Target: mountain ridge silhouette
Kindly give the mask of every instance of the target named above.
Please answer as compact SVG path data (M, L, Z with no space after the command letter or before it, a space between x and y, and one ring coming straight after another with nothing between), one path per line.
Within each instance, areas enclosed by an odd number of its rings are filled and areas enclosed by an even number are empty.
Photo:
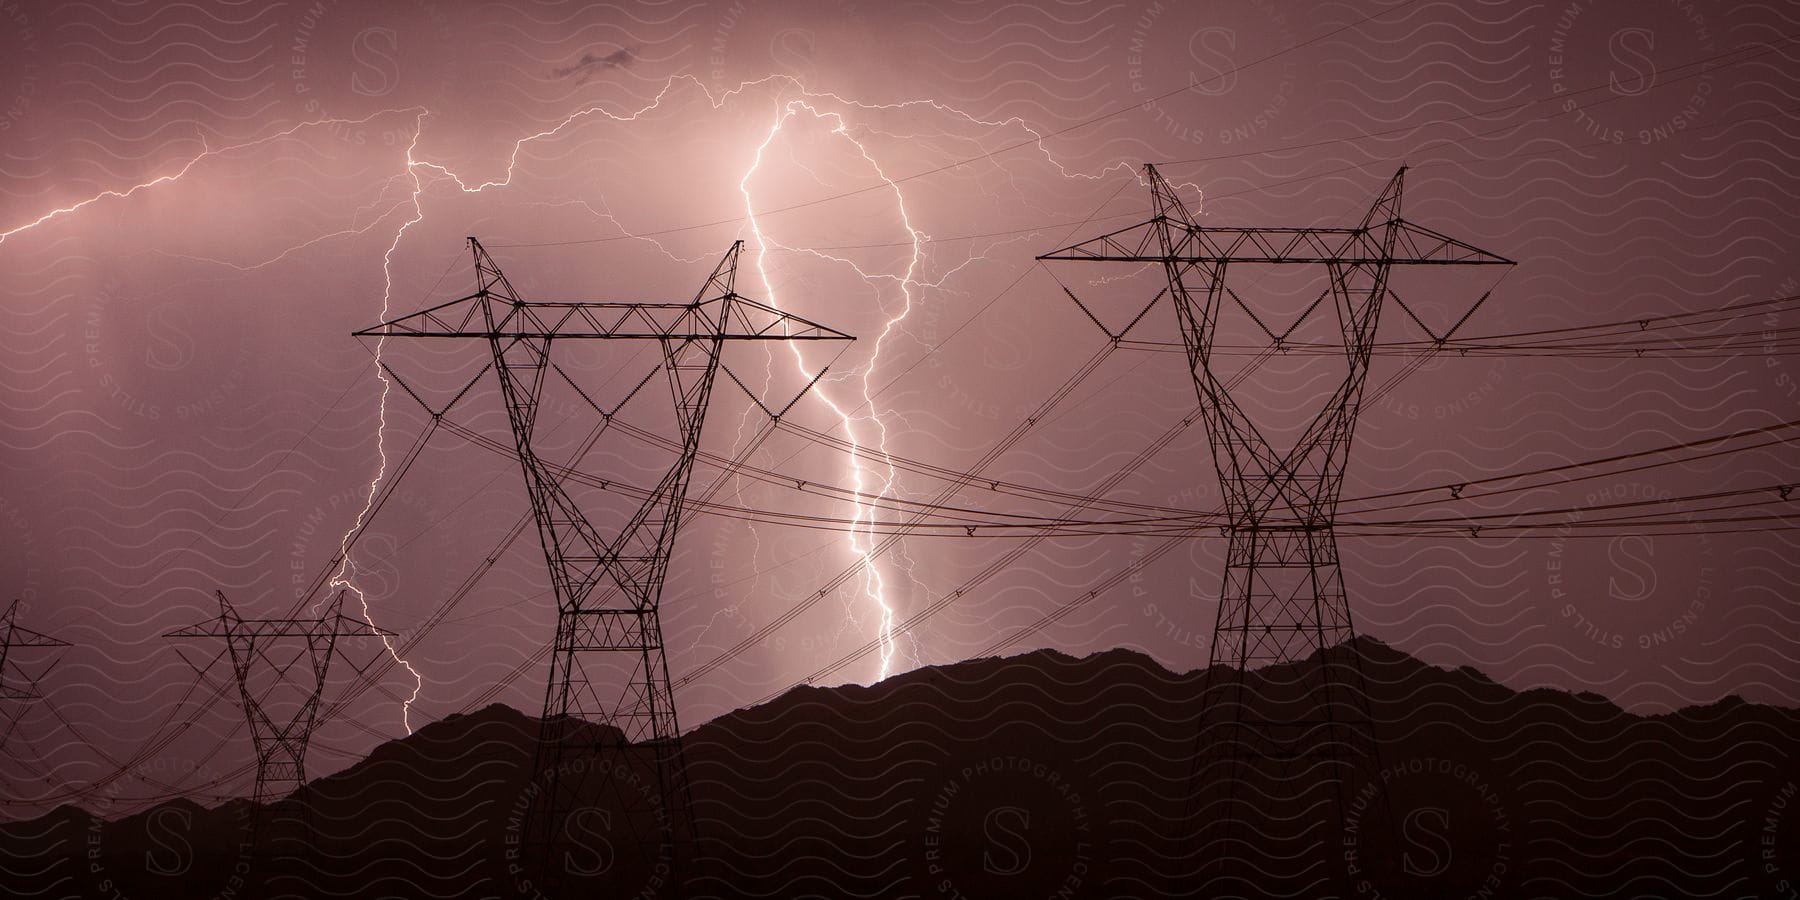
M1220 666L1175 673L1143 653L1121 647L1077 657L1049 649L920 668L871 685L797 686L766 703L731 711L691 730L684 739L699 826L698 863L680 877L691 896L1097 897L1338 895L1361 896L1784 896L1800 876L1800 799L1787 800L1800 765L1800 711L1729 698L1654 715L1631 714L1594 692L1506 688L1471 666L1437 667L1365 636L1312 659L1248 673L1251 691L1323 665L1361 665L1381 753L1340 809L1323 777L1341 761L1296 755L1280 779L1256 768L1240 782L1251 813L1234 813L1235 844L1201 840L1223 818L1196 804L1194 771L1200 690L1230 673ZM501 703L429 723L275 805L312 819L310 852L242 851L247 800L208 808L181 798L108 822L70 805L33 820L0 825L0 873L20 897L229 896L262 885L274 896L533 897L516 855L539 720ZM656 880L659 856L615 816L587 823L590 895L679 896L674 879Z

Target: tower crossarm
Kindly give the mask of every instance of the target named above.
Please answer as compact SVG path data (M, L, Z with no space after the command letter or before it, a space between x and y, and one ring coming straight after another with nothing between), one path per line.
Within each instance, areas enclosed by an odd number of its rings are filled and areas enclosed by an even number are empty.
M0 614L0 699L36 699L35 689L29 686L21 687L11 684L6 672L10 652L14 650L39 650L64 648L70 646L67 642L16 624L21 602L15 598L8 606L4 614ZM0 743L4 738L4 733L0 731Z
M1339 265L1514 265L1514 261L1399 218L1369 227L1301 228L1198 226L1159 216L1147 221L1037 256L1038 260L1194 264L1241 263L1279 264L1300 263ZM1167 227L1174 237L1173 245L1165 253L1159 231ZM1385 245L1387 227L1392 226L1394 242L1390 252Z
M67 642L16 624L16 620L20 601L14 600L8 607L4 615L0 615L0 661L4 661L6 651L15 648L61 648L70 646Z
M480 322L478 305L485 295L477 293L356 332L356 336L463 338L530 338L640 340L720 339L730 341L780 340L852 340L847 334L739 296L735 298L729 311L722 314L722 297L695 304L610 301L521 301L510 304L492 331Z
M366 337L635 340L807 341L854 340L850 335L736 294L732 278L717 272L691 302L586 301L526 301L514 294L506 281L483 279L477 292L355 332ZM738 241L729 254L733 264L744 242ZM481 258L487 259L478 242L469 238Z

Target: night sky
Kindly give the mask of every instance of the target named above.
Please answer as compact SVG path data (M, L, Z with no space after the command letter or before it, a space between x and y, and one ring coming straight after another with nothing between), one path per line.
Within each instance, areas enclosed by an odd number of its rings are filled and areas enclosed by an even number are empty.
M766 415L721 377L702 449L774 478L701 461L692 491L712 498L679 537L663 602L684 728L801 683L854 683L997 651L1139 649L1177 671L1205 666L1225 550L1215 528L1194 534L928 530L898 542L859 572L869 518L891 524L978 468L944 503L961 522L1212 514L1222 501L1171 308L1163 301L1064 395L1057 392L1111 342L1069 295L1116 331L1158 293L1160 269L1045 262L1034 256L1150 216L1141 164L1154 161L1207 225L1353 225L1402 163L1406 218L1519 262L1511 271L1466 269L1395 280L1413 315L1384 310L1383 342L1421 341L1486 296L1457 337L1509 336L1607 324L1558 352L1376 355L1344 490L1343 521L1341 548L1357 629L1438 666L1471 666L1505 685L1596 692L1637 713L1725 698L1800 704L1793 508L1774 488L1800 481L1791 430L1704 442L1800 418L1795 303L1767 303L1797 293L1800 16L1784 5L1658 2L870 2L250 2L66 4L0 0L0 473L0 599L21 598L19 624L72 643L65 652L9 659L7 672L42 675L3 751L4 815L18 819L67 801L112 813L178 793L209 800L248 793L248 746L223 662L194 675L216 647L165 640L164 632L216 615L215 589L250 616L288 616L320 598L303 595L428 423L415 401L377 375L376 353L431 403L445 400L484 363L479 344L378 345L351 332L473 290L467 235L478 237L529 299L689 299L733 240L746 241L741 293L858 336L851 346L733 347L725 364L773 406L829 362L829 374L759 443ZM528 508L516 461L440 427L350 553L351 611L399 635L372 690L340 666L308 764L324 775L419 725L496 701L537 712L554 612L534 531L505 542ZM1337 386L1342 359L1296 352L1249 371L1237 396L1281 444ZM562 358L605 407L619 402L648 368L647 346L588 345ZM1323 285L1319 271L1245 270L1232 284L1272 320L1293 320ZM611 432L581 462L596 477L644 485L668 465L664 447ZM542 450L564 460L596 421L577 395L545 399ZM511 442L491 374L450 412L459 427ZM1692 527L1583 529L1583 523L1649 512ZM652 390L620 415L648 432L668 426ZM1391 523L1472 516L1489 527L1423 530ZM1450 492L1442 487L1542 469L1555 473ZM1566 465L1691 444L1591 471ZM358 663L386 657L380 642L347 642ZM496 551L500 558L470 591L457 588ZM887 498L859 506L840 487Z

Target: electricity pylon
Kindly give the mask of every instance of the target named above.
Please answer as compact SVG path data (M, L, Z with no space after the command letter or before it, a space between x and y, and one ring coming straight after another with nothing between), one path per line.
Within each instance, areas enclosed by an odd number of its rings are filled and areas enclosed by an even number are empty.
M19 667L14 650L47 650L67 647L69 643L16 624L20 601L16 599L8 605L5 614L0 616L0 700L25 702L37 699L36 679ZM21 712L8 717L0 731L0 746L3 746ZM16 678L9 676L7 668L9 661L20 675Z
M274 842L275 804L304 787L306 751L313 733L329 667L340 637L393 637L393 633L341 614L345 594L339 592L318 618L243 619L222 592L215 592L220 608L218 617L166 633L165 637L175 639L223 639L253 743L256 765L250 832L244 843L256 851L259 834L268 845ZM310 819L303 805L299 833L287 835L304 849L310 847ZM288 673L296 668L300 670L290 683ZM210 664L194 666L203 674Z
M1322 782L1334 794L1338 826L1344 828L1355 777L1374 779L1380 764L1360 663L1325 651L1355 636L1339 562L1334 520L1382 307L1393 295L1388 279L1395 266L1513 265L1512 261L1402 219L1403 166L1354 228L1199 226L1156 167L1145 165L1154 215L1143 222L1042 255L1040 260L1157 264L1163 269L1225 502L1227 556L1209 663L1229 668L1231 677L1210 685L1202 704L1194 775L1212 801L1203 811L1226 835L1206 848L1220 862L1254 853L1254 841L1231 837L1232 823L1253 818L1255 766L1271 762L1288 790L1307 790L1293 783L1298 772L1319 772L1304 761L1326 759ZM1276 450L1233 395L1212 361L1226 302L1242 308L1278 350L1327 297L1336 311L1348 368L1342 381L1288 451ZM1227 270L1251 265L1325 266L1328 286L1294 324L1278 334L1226 282ZM1246 686L1247 669L1298 662L1287 684L1270 673Z
M478 289L472 294L356 333L360 336L486 340L492 355L559 611L525 835L526 871L540 881L531 890L556 897L577 874L557 851L594 826L571 819L571 814L598 806L597 794L610 787L642 851L667 855L654 863L678 889L695 840L692 804L660 620L660 602L672 548L686 511L686 495L714 382L726 342L852 340L849 335L753 301L735 292L735 277L744 242L735 242L689 303L525 301L476 238L469 238ZM551 359L551 344L589 340L651 341L659 347L674 405L676 459L614 536L604 536L563 483L569 469L540 459L533 442L541 397L553 372L581 390ZM631 670L616 701L601 695L608 685L589 676L582 660L598 654L624 655ZM651 787L632 783L638 771L648 771ZM603 410L581 394L609 422L617 410Z

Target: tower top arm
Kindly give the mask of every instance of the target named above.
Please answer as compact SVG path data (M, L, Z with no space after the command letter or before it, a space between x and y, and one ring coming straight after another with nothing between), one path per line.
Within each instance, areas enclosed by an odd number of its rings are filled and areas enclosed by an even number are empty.
M479 290L474 293L355 332L355 336L438 338L527 338L638 340L853 340L853 336L750 299L734 292L735 268L744 243L737 240L696 297L688 302L580 301L529 301L521 299L474 238L469 238L477 260Z
M1233 263L1300 263L1354 265L1515 265L1511 260L1401 218L1400 207L1406 167L1398 169L1357 227L1255 227L1203 226L1195 223L1173 188L1153 165L1145 165L1145 177L1151 186L1154 214L1150 219L1037 256L1037 260L1163 263L1170 264Z
M738 341L769 340L852 340L852 336L736 295L728 308L721 316L722 298L695 304L606 301L518 301L509 303L504 315L491 330L481 319L479 304L488 295L477 293L355 332L356 336L467 338L531 338L641 340L719 339Z
M222 592L214 592L220 606L220 614L213 618L164 633L166 638L249 638L261 640L281 638L360 637L398 637L396 633L342 613L343 591L336 595L325 612L316 618L242 618Z
M14 599L7 607L5 612L0 614L0 661L5 660L5 650L9 648L30 649L47 649L62 648L70 646L68 642L17 624L16 621L21 601Z
M1307 263L1425 265L1515 265L1514 261L1399 218L1367 228L1333 227L1314 228L1202 226L1168 220L1179 229L1177 243L1165 252L1160 243L1159 230L1165 219L1161 216L1038 256L1040 260L1164 263ZM1394 228L1394 243L1391 252L1384 244L1387 226Z

